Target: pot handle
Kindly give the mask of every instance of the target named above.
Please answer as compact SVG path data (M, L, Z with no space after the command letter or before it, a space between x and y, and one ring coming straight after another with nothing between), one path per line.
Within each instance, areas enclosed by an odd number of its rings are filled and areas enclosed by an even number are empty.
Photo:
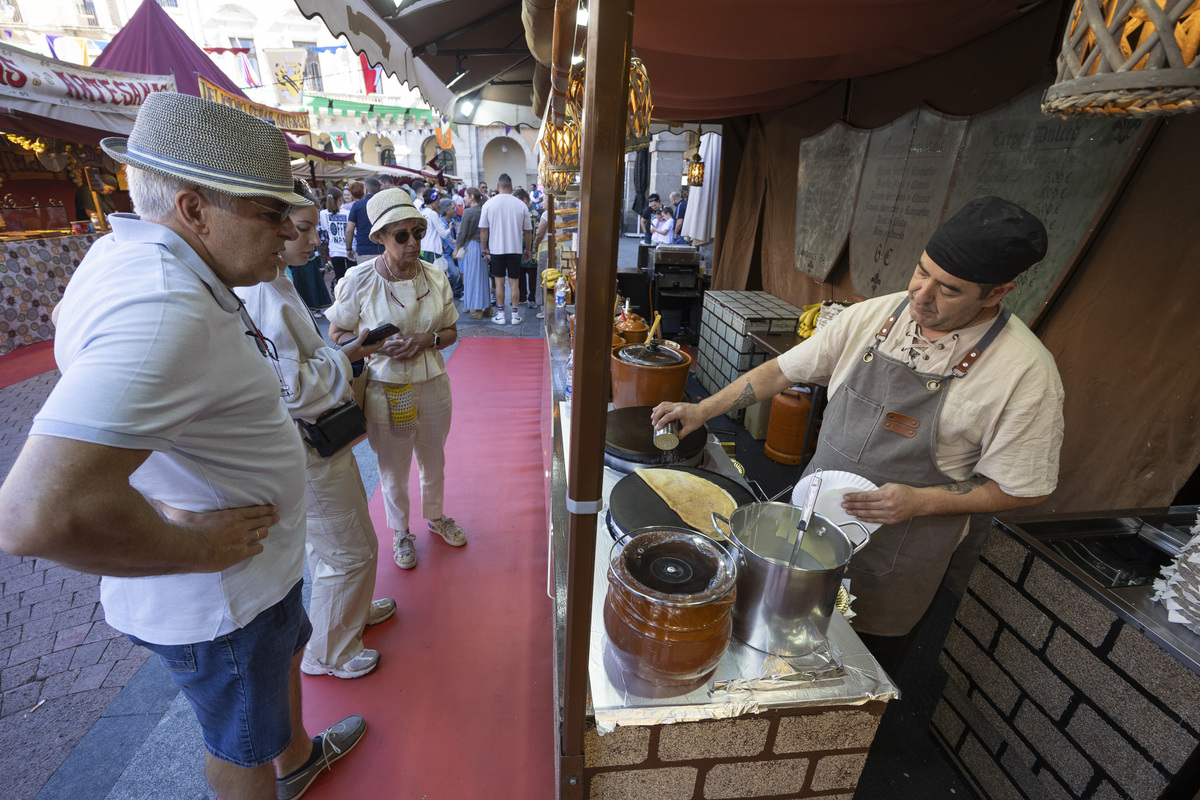
M870 542L871 532L864 524L856 520L847 520L838 524L841 525L855 525L861 528L865 535L864 540L852 549L852 554L856 554Z
M714 511L715 512L711 512L711 519L714 530L723 538L727 538L724 533L724 532L717 523L719 521L723 523L732 530L729 520Z

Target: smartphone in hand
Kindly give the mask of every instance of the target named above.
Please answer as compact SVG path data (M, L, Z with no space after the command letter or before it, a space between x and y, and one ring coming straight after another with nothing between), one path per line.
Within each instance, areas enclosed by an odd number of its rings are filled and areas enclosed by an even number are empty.
M364 345L373 345L399 332L399 328L395 325L391 323L386 323L371 330L363 341Z

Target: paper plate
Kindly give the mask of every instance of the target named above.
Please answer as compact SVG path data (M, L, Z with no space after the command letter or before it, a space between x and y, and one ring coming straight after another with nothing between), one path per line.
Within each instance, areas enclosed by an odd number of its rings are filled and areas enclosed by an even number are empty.
M879 487L865 478L853 473L842 471L829 470L822 472L822 484L815 506L814 512L837 524L849 521L859 521L841 507L843 495L849 492L877 490ZM791 501L793 506L802 507L807 496L812 479L812 474L801 479L794 488ZM861 533L856 526L850 526L846 532L853 542L857 542L861 537ZM861 523L872 533L879 527L879 523Z

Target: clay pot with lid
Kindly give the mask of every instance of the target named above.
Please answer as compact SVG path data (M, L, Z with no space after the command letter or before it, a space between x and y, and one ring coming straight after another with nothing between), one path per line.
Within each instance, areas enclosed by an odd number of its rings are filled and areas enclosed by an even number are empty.
M682 400L692 362L690 355L678 349L651 342L647 344L629 344L614 351L612 357L613 404L615 408L635 406L654 406L665 401L676 402Z
M728 647L732 629L732 611L736 595L736 563L730 554L709 538L689 529L664 526L638 529L613 545L608 571L609 584L603 611L604 622L614 656L623 668L656 685L680 685L693 683L713 670Z

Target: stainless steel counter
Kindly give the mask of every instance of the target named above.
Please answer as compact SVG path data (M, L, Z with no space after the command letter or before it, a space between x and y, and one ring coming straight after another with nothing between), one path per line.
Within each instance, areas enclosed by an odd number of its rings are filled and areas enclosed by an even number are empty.
M1103 585L1094 573L1064 554L1063 549L1054 547L1055 542L1101 536L1129 536L1138 538L1167 555L1174 556L1190 537L1190 531L1179 526L1196 524L1197 506L1181 506L1021 517L1004 515L993 520L996 525L1033 548L1069 579L1166 650L1196 674L1200 674L1200 637L1182 624L1170 621L1166 607L1152 599L1153 587L1149 585L1113 586Z

